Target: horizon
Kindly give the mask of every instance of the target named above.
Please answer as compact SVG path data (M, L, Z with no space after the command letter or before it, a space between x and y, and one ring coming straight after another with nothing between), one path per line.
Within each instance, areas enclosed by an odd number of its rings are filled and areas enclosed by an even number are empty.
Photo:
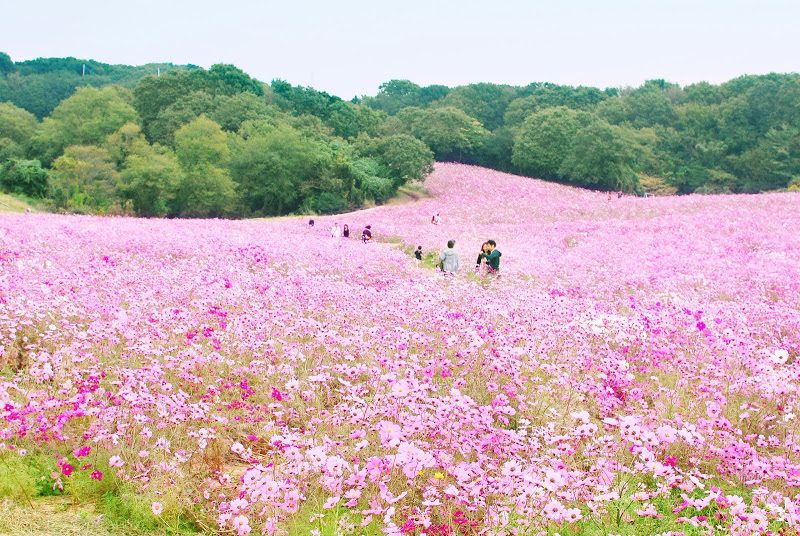
M800 19L800 5L785 0L708 2L698 6L687 0L647 6L630 0L599 6L588 0L575 0L557 5L532 5L521 0L507 0L489 8L474 0L430 3L411 0L399 8L355 0L336 3L301 2L288 6L241 0L222 9L212 1L160 3L148 0L136 5L111 5L95 0L82 0L65 5L51 0L6 7L8 24L0 48L16 62L43 57L73 57L111 64L140 65L151 63L191 64L207 68L216 63L232 63L263 83L280 78L294 85L314 87L345 99L376 94L381 83L394 79L406 79L422 86L441 84L451 87L482 82L520 86L535 82L604 88L638 87L647 80L662 79L683 86L701 82L717 84L745 75L800 72L800 62L795 55L798 43L793 21Z

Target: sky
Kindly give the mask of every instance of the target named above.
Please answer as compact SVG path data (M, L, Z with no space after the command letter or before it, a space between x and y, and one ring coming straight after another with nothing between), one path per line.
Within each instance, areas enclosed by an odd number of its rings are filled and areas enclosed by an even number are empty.
M452 86L481 82L521 85L536 82L613 87L637 86L649 79L661 78L683 85L701 81L719 83L741 75L800 71L800 0L562 0L404 0L388 2L381 0L260 0L136 0L0 0L0 49L17 61L43 57L75 57L108 63L136 65L155 62L188 63L208 67L216 63L232 63L261 81L282 79L296 85L309 85L346 99L377 93L380 83L393 79L408 79L420 85L441 84Z

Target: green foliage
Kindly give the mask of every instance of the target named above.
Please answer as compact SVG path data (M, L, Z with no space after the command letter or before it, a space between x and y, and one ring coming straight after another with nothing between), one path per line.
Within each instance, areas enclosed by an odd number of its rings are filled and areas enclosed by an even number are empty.
M27 111L8 102L0 102L0 138L8 138L19 144L26 144L34 134L38 123L35 116Z
M34 116L25 110L10 103L1 102L0 105L0 163L10 158L20 158L25 156L27 147L38 126L38 122Z
M503 125L504 114L510 102L516 98L517 92L512 86L483 83L478 83L456 88L451 91L437 103L437 106L450 106L460 109L466 114L479 120L486 129L494 130Z
M319 149L314 141L303 138L297 131L286 124L252 136L246 140L231 162L231 169L244 194L244 202L250 213L262 215L274 215L285 214L297 210L303 201L300 189L301 183L314 179L320 166L317 161Z
M393 179L395 188L410 181L421 180L433 170L433 154L426 144L408 134L398 134L382 138L374 139L363 137L356 141L356 148L360 154L372 157L389 172L389 176Z
M174 154L167 150L157 150L146 145L138 148L126 158L124 168L120 174L120 188L123 197L130 200L137 215L147 217L167 215L175 203L178 188L182 181L183 172Z
M189 70L172 71L163 76L143 78L134 90L134 105L141 119L146 136L152 141L154 137L153 127L160 114L180 101L184 101L183 105L178 105L178 111L172 111L187 121L202 113L210 113L210 102L200 101L207 106L198 110L199 104L192 101L192 97L186 102L188 96L195 94L194 99L201 98L196 94L203 93L212 97L221 95L230 96L245 92L258 96L264 95L263 86L236 67L229 65L214 65L207 71L198 68ZM187 109L197 112L194 116L186 116Z
M109 211L116 201L118 174L112 158L106 150L99 147L83 145L74 145L67 148L53 164L50 175L51 195L56 208L78 213L104 213Z
M103 146L107 151L118 169L122 167L123 164L130 154L143 151L148 147L147 143L138 124L130 122L123 125L119 130L108 136Z
M376 136L381 126L385 121L387 115L383 112L374 110L366 106L343 102L335 102L331 107L330 113L326 122L333 130L336 135L348 139L354 138L363 133L372 136Z
M564 107L544 109L534 113L526 119L521 128L513 148L512 162L524 172L543 178L556 179L562 177L562 164L570 153L572 144L579 130L590 121L590 116L584 112L580 112Z
M5 75L14 71L15 67L14 63L8 54L0 51L0 75Z
M230 156L230 152L227 142L227 137L219 125L205 116L202 116L180 128L175 135L176 154L181 165L185 170L189 171L210 165L225 164Z
M718 86L700 82L683 88L662 80L649 80L639 87L620 90L533 83L523 87L485 83L449 88L440 84L423 87L405 79L382 83L376 96L346 101L322 91L277 80L266 86L232 65L215 65L208 69L160 64L131 67L70 58L46 58L16 63L0 52L0 186L19 195L40 196L47 191L55 208L83 212L133 211L142 216L197 216L274 215L305 211L328 214L358 207L368 200L383 203L408 181L422 180L432 169L433 159L474 163L589 187L661 192L753 192L787 188L800 180L800 74L745 75Z
M52 162L68 145L96 145L104 141L108 135L114 132L126 123L137 120L136 112L129 103L130 97L129 92L117 87L98 88L79 88L75 94L59 104L50 116L44 120L33 140L34 154L46 163Z
M236 186L228 172L227 166L230 156L226 135L218 124L204 116L200 117L180 128L175 134L176 157L184 173L177 187L175 198L175 210L178 215L197 217L216 217L233 214L236 209L237 201Z
M633 191L639 189L638 176L634 170L636 155L636 143L631 133L622 127L611 125L603 120L595 119L577 131L570 147L571 149L562 162L559 175L575 182L596 186L603 189Z
M100 87L111 85L133 86L142 78L159 70L165 72L179 67L169 64L150 64L136 67L121 65L110 65L90 60L82 60L74 58L41 58L12 64L6 54L7 62L0 58L0 101L9 101L41 118L49 114L60 102L74 93L76 88L85 86Z
M387 123L388 132L404 133L409 134L423 141L433 152L438 161L465 161L470 160L469 156L478 150L489 133L475 118L471 117L458 108L448 107L427 109L417 108L405 108Z
M12 159L5 162L0 168L0 186L6 192L14 194L23 195L34 198L42 198L46 196L48 189L48 174L47 170L42 168L41 163L37 160L26 160Z

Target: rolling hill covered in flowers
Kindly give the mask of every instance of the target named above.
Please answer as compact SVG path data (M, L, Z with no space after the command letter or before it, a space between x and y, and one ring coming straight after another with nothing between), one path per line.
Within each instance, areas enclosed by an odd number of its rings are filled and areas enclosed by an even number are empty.
M795 534L800 523L800 440L797 423L800 340L800 194L619 198L464 165L439 164L424 185L430 198L320 219L309 229L306 217L240 221L132 219L30 214L0 215L0 426L1 494L24 506L55 495L75 504L90 504L119 530L285 534ZM444 277L405 252L421 244L425 253L437 251L454 238L463 266L457 277ZM500 278L472 273L478 248L492 238L502 252ZM330 237L332 223L348 224L355 236L369 223L376 237L372 243Z

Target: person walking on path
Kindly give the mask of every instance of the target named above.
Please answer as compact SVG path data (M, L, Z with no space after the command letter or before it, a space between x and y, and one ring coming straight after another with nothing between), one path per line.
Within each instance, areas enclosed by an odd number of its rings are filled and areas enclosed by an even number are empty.
M419 261L423 260L422 259L422 247L421 245L415 250L414 254L415 258Z
M454 239L447 242L447 249L442 252L439 257L441 264L441 269L445 274L454 275L459 268L459 258L457 253L454 248L455 243Z
M493 240L487 240L487 247L488 253L485 257L489 268L489 273L493 274L497 274L499 271L500 262L500 258L502 254L496 247L496 242Z

